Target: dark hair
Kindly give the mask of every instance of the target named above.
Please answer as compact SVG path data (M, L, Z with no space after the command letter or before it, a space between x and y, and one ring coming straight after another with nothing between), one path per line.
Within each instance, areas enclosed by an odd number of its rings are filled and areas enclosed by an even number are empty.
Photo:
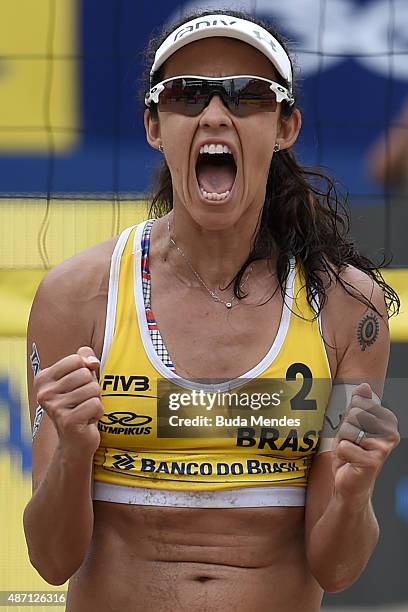
M276 258L276 272L279 286L283 296L290 267L290 259L294 256L303 266L308 302L316 312L316 318L327 301L327 291L332 282L340 284L345 291L381 315L371 300L363 295L360 290L343 279L341 274L349 264L364 272L381 287L389 315L398 314L400 303L397 293L384 280L378 267L390 263L384 258L377 266L368 258L362 255L349 237L350 221L346 198L341 199L331 178L318 170L301 167L291 150L284 150L273 156L268 175L265 199L249 256L233 280L235 296L239 299L245 296L240 286L245 271L252 262L271 258L273 253ZM166 38L177 28L192 19L212 14L224 14L248 20L264 28L278 40L290 57L287 40L269 24L244 12L218 9L192 12L173 24L151 39L145 53L146 71L144 75L143 94L149 89L149 72L154 60L155 52ZM152 199L148 217L161 217L173 209L173 191L170 171L164 159L155 176ZM295 107L284 101L280 109L284 117L289 117ZM162 80L164 65L153 75L153 85ZM283 85L287 85L278 73L277 80ZM316 311L316 295L319 295L318 306ZM158 110L153 106L151 110L154 115ZM294 88L295 99L298 93Z

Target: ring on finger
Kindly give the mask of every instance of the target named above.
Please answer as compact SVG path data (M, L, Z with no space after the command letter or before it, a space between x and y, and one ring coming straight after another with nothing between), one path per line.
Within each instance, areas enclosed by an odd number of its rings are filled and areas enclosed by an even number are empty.
M362 439L365 435L365 431L361 429L360 430L357 436L357 437L354 442L355 444L360 445L361 445L361 441Z

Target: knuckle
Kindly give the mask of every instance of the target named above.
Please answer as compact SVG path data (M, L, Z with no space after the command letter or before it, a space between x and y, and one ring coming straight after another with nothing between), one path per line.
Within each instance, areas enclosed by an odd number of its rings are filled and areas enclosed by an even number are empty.
M91 391L93 395L97 395L99 397L101 391L99 383L96 381L92 381L89 385L90 391Z
M353 405L349 411L348 415L347 415L349 420L358 420L358 417L361 415L362 411L361 409Z
M335 439L339 442L346 437L346 432L348 428L346 423L344 422L343 422L338 431L336 435Z
M351 406L360 407L364 402L364 398L358 395L354 395L351 399Z
M67 411L61 402L61 400L56 399L49 401L46 407L46 411L50 418L55 421L59 421L60 420L62 415Z
M84 346L79 347L77 353L78 354L82 353L84 352L88 354L90 352L94 353L93 352L92 348L87 345L82 345Z
M51 379L50 374L49 368L40 371L34 376L33 383L33 387L36 392L37 392L43 387L48 384Z
M78 370L84 368L84 363L82 358L78 354L74 354L72 355L73 365L76 370Z
M40 370L34 377L34 385L37 387L42 384L45 376L46 376L47 368L46 369Z
M100 399L97 397L91 397L89 401L92 408L93 408L99 411L100 408L101 410L102 405ZM103 413L103 408L102 411Z
M47 386L42 386L37 392L37 402L41 405L46 402L50 403L50 402L53 398L55 394L55 391L52 385L45 385Z
M86 367L82 365L81 370L81 375L83 379L84 383L88 383L93 381L94 380L93 377L92 372Z
M400 443L401 439L401 437L398 431L392 431L389 437L390 440L394 447L398 445Z
M380 459L383 462L390 452L390 449L387 444L381 444L379 445L378 445L376 450L376 454Z
M336 448L336 453L338 457L343 458L345 453L347 453L347 447L345 443L345 440L340 440L339 443Z
M45 398L44 391L42 390L38 390L36 394L36 400L38 404L43 405L45 402Z
M393 424L389 424L388 426L383 427L382 431L381 436L386 442L397 443L400 441L400 435L397 427L392 425Z
M345 419L342 423L340 427L339 434L341 431L342 436L340 437L347 437L348 434L353 433L354 429L355 429L355 425L348 420Z
M52 414L53 413L57 413L59 406L58 402L55 401L55 399L49 399L46 403L45 401L45 406L48 413Z

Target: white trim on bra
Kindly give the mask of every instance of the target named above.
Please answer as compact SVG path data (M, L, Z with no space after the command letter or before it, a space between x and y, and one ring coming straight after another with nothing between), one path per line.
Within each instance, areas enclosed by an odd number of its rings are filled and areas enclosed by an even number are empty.
M109 484L93 481L93 499L118 503L143 505L197 508L228 508L290 506L305 506L306 491L304 487L296 486L262 486L228 489L217 491L190 491L162 490Z
M235 388L243 384L243 379L252 379L258 376L272 364L282 347L288 331L294 297L294 287L296 272L295 259L291 259L290 269L278 332L269 350L262 360L250 370L237 378L217 384L209 384L197 383L179 376L164 365L158 356L152 342L147 323L142 288L141 261L142 254L141 239L146 221L137 226L134 239L134 288L136 309L141 336L146 353L153 366L164 378L171 379L179 386L190 389L198 388L209 391L224 391Z
M306 493L305 488L297 486L275 486L246 487L217 491L188 491L158 490L140 487L130 487L93 481L93 499L120 503L159 506L212 508L279 506L304 506ZM152 364L164 377L176 379L178 385L193 389L196 384L179 376L164 366L160 360L153 346L147 324L142 289L141 264L141 238L146 221L137 226L134 242L134 285L136 309L142 340L147 354ZM269 351L257 365L244 375L215 387L221 391L239 386L245 378L255 377L271 365L281 349L288 331L294 297L294 287L296 271L295 260L292 260L278 332ZM135 225L123 231L119 238L112 255L109 283L104 342L101 360L101 374L105 367L113 339L115 324L119 276L121 257L130 233ZM214 389L215 385L200 385L200 388Z
M107 308L105 326L103 348L101 358L101 364L100 371L101 375L104 370L111 346L113 338L116 318L116 312L118 292L119 275L121 259L125 247L130 234L135 225L133 225L122 232L119 237L112 254L111 260L108 291Z
M318 325L324 352L327 368L329 373L331 378L331 373L331 369L326 345L323 334L322 321L322 314L321 311L318 315ZM318 293L316 293L314 299L316 306L316 310L314 311L318 312L320 307L320 299Z

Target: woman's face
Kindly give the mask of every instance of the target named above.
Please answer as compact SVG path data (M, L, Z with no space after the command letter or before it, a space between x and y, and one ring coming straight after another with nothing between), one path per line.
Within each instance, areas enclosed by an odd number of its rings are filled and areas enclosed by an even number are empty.
M244 117L237 117L226 107L219 96L214 95L206 108L196 118L170 112L159 112L157 121L153 119L149 111L145 112L145 124L149 143L157 148L161 142L172 177L175 210L182 208L200 225L209 229L226 229L235 225L239 220L246 221L253 217L257 219L264 202L266 183L274 145L278 141L284 149L295 141L300 128L300 114L296 110L289 119L283 119L279 103L275 112L260 112ZM181 75L194 75L218 77L236 75L254 75L276 80L276 73L270 61L253 47L235 39L216 37L189 43L168 59L165 65L163 79ZM230 163L223 168L198 163L201 146L212 143L227 145L233 153L236 166L236 175ZM201 191L222 193L233 182L230 196L224 200L208 199Z

